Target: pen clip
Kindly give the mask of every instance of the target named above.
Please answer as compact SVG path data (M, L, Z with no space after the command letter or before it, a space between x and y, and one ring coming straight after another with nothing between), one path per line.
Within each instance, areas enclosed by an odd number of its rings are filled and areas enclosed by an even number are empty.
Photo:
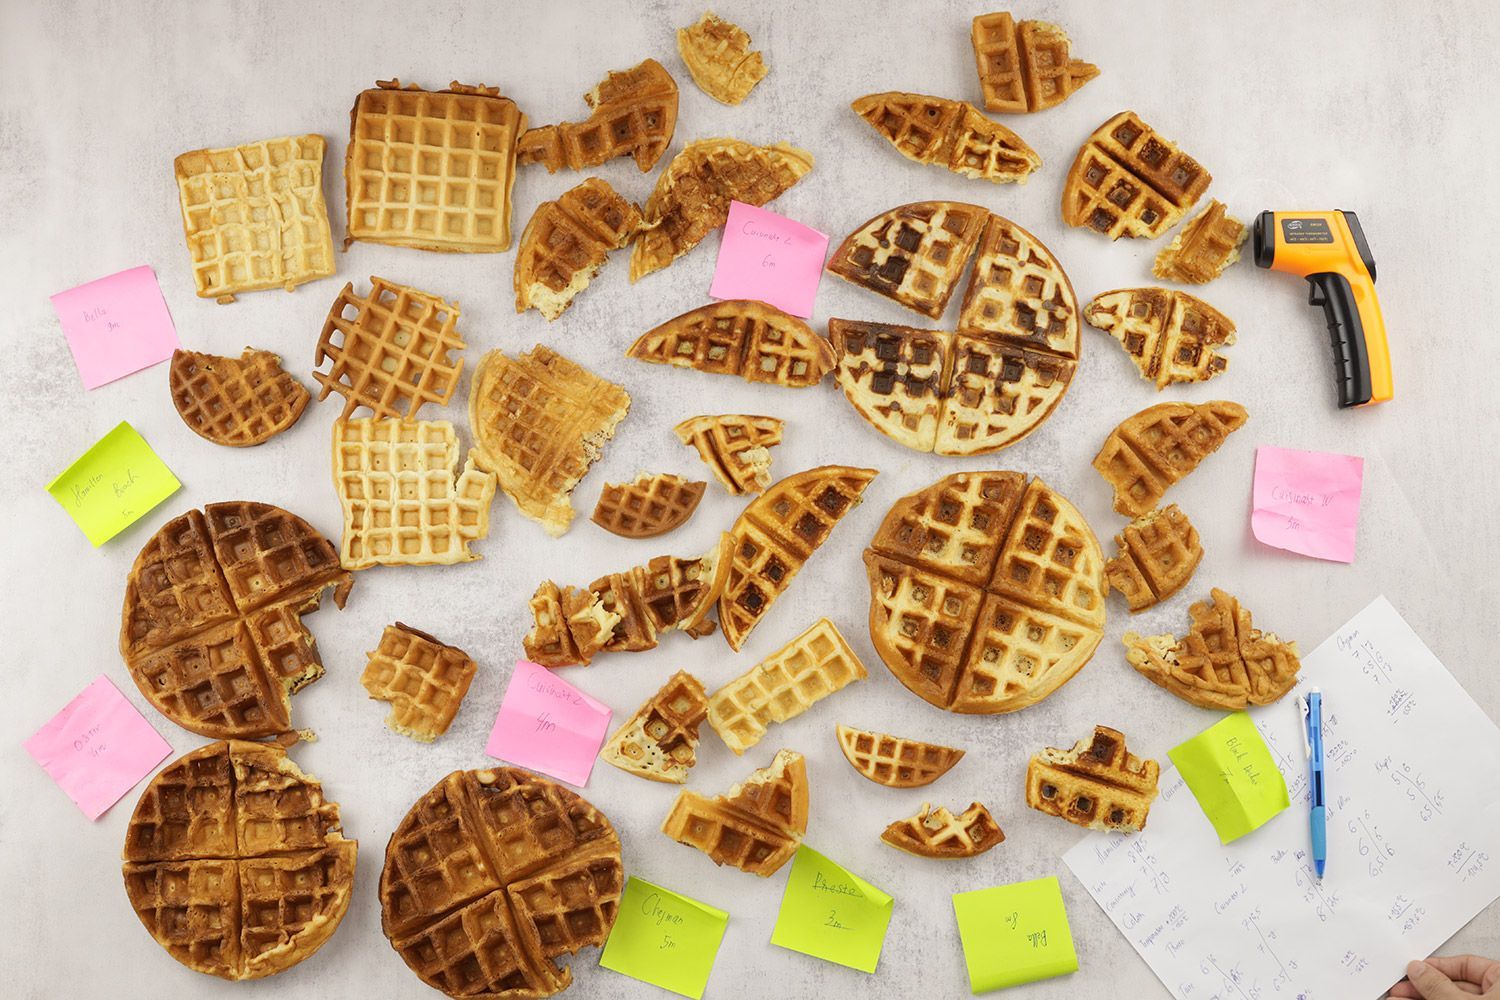
M1303 730L1305 753L1309 760L1312 755L1312 748L1310 738L1310 708L1308 700L1299 694L1298 702L1303 721Z

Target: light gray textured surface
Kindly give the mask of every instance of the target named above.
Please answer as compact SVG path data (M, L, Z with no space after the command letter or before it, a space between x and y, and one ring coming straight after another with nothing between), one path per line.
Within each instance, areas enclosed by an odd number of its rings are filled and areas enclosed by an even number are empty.
M627 387L635 403L617 438L576 494L585 518L603 484L642 469L702 473L668 428L693 412L759 411L788 419L778 473L831 461L876 466L882 475L741 653L674 635L652 654L610 657L566 676L625 715L678 667L717 687L822 614L833 617L871 668L871 676L736 758L706 732L692 787L717 792L786 745L808 755L814 800L808 842L893 894L898 902L878 974L871 977L768 945L783 882L720 869L655 832L676 789L643 783L601 763L585 792L622 831L628 871L693 894L733 913L709 995L788 999L850 995L953 997L967 993L949 893L1053 873L1060 876L1082 967L1072 978L1016 989L1016 997L1166 995L1059 859L1079 833L1022 805L1025 758L1106 722L1127 731L1133 751L1156 756L1213 720L1135 676L1118 649L1125 627L1159 632L1184 623L1188 594L1133 621L1112 601L1107 638L1092 663L1056 696L1015 716L950 717L908 694L879 663L868 640L861 548L894 498L967 466L1035 472L1076 501L1106 541L1121 523L1088 460L1118 419L1158 399L1109 339L1088 331L1079 376L1051 422L1013 449L968 464L905 451L866 427L830 385L794 393L628 362L621 352L645 328L705 301L718 239L631 288L621 254L559 323L512 312L511 255L447 256L359 244L338 259L338 278L220 306L193 297L170 162L184 150L314 130L330 140L324 187L337 238L343 234L342 156L353 95L377 78L495 83L538 123L583 117L582 95L607 71L656 56L682 86L676 143L725 133L760 143L786 139L814 153L816 169L773 207L835 237L886 207L931 196L978 201L1034 230L1066 264L1080 298L1148 281L1155 244L1110 243L1059 222L1059 187L1079 141L1113 112L1133 107L1215 173L1211 191L1244 220L1263 208L1356 208L1377 258L1398 393L1394 404L1361 413L1335 409L1324 323L1298 280L1240 264L1203 293L1240 326L1227 376L1166 398L1242 400L1252 421L1171 496L1200 526L1207 554L1191 594L1220 584L1245 598L1259 623L1311 646L1383 591L1493 718L1500 710L1491 644L1500 596L1494 514L1497 340L1487 324L1498 217L1491 193L1497 15L1483 2L1419 4L1021 4L1016 13L1061 22L1102 75L1057 110L1008 119L1046 163L1026 186L992 186L903 160L846 108L859 94L894 88L979 100L967 30L979 4L729 2L719 12L748 28L772 71L741 108L720 107L695 88L676 54L671 30L696 18L700 5L317 3L5 3L0 6L0 291L9 313L3 387L11 517L0 576L8 638L0 763L0 959L8 996L215 997L427 996L380 934L376 886L385 840L410 803L449 769L485 765L483 745L526 622L525 599L543 574L579 583L661 552L705 549L738 508L714 486L691 524L663 541L621 543L584 520L555 542L498 497L482 561L449 569L379 569L360 575L348 609L310 617L329 675L295 699L295 721L321 734L296 757L323 780L362 848L354 906L335 937L312 961L262 984L231 986L180 968L140 929L121 892L117 856L135 793L90 825L18 745L100 670L141 705L115 648L125 574L140 545L171 515L216 499L251 498L285 505L335 537L340 520L328 473L328 433L338 405L313 406L294 430L252 451L221 450L189 433L169 404L164 365L92 392L82 391L46 296L138 263L154 265L184 344L225 354L249 344L277 351L305 382L322 317L340 285L377 274L460 300L471 366L484 350L548 343ZM1367 457L1359 558L1352 567L1302 559L1259 546L1248 533L1249 485L1256 444L1348 451ZM416 745L383 729L384 704L366 701L357 676L383 625L399 618L469 649L482 669L451 732L434 746ZM95 552L41 486L121 418L131 419L185 483L181 493ZM832 739L838 721L967 746L970 755L932 790L905 794L877 788L851 773ZM955 807L986 801L1008 833L1006 844L972 863L944 864L905 857L878 842L879 830L929 797ZM912 322L903 309L827 276L815 314ZM598 968L591 952L574 960L575 996L654 997L659 991ZM515 226L580 177L530 169L517 181ZM1490 907L1446 949L1496 952L1500 912ZM618 160L598 172L628 196L643 201L655 179ZM203 742L148 710L148 717L180 753Z

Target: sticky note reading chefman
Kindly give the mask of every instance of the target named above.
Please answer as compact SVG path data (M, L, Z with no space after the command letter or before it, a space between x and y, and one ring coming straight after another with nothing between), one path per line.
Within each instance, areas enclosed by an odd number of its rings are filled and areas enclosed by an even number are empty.
M1257 449L1253 491L1252 530L1258 541L1289 551L1326 560L1350 563L1354 559L1362 486L1363 459L1357 456L1286 449L1263 446Z
M86 389L92 389L168 359L180 343L158 283L150 266L141 266L105 277L51 296L51 301Z
M1289 805L1288 790L1267 745L1247 713L1237 711L1198 735L1169 751L1169 755L1224 845L1261 826Z
M578 786L585 786L607 731L611 710L540 665L522 660L517 662L486 747L488 755L533 769Z
M876 969L893 908L893 898L806 845L797 848L771 941L776 945L873 974Z
M971 986L974 994L1071 973L1079 967L1058 881L1054 876L1041 879L954 894L953 903Z
M628 879L618 906L617 917L598 962L602 967L696 1000L702 997L725 930L728 913L633 876Z
M73 519L95 547L110 539L178 490L181 484L140 434L127 422L121 422L74 462L48 485L47 490Z
M713 298L760 300L796 316L810 317L827 250L827 235L762 208L732 201L710 292Z

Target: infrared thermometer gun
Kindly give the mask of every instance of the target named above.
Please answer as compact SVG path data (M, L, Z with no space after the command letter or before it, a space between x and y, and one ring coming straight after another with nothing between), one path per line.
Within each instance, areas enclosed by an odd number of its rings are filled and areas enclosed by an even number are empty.
M1376 266L1355 212L1339 210L1328 212L1261 212L1252 227L1255 265L1304 277L1310 283L1309 304L1323 306L1334 353L1340 407L1350 407L1387 401L1394 395L1385 329L1375 289Z

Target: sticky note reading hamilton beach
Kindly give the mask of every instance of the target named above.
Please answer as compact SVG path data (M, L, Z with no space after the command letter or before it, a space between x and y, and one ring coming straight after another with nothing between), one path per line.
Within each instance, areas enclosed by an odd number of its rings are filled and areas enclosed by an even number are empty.
M49 493L75 521L91 543L96 547L114 536L177 491L181 484L129 422L122 422L76 460L47 487Z
M618 915L600 959L600 966L696 1000L702 996L725 930L728 913L645 880L629 877L620 901Z
M729 212L710 294L715 299L758 299L796 316L810 317L827 250L827 235L764 209L734 201Z
M610 709L537 664L518 660L485 750L491 756L534 769L581 787L587 783L594 761L608 729Z

